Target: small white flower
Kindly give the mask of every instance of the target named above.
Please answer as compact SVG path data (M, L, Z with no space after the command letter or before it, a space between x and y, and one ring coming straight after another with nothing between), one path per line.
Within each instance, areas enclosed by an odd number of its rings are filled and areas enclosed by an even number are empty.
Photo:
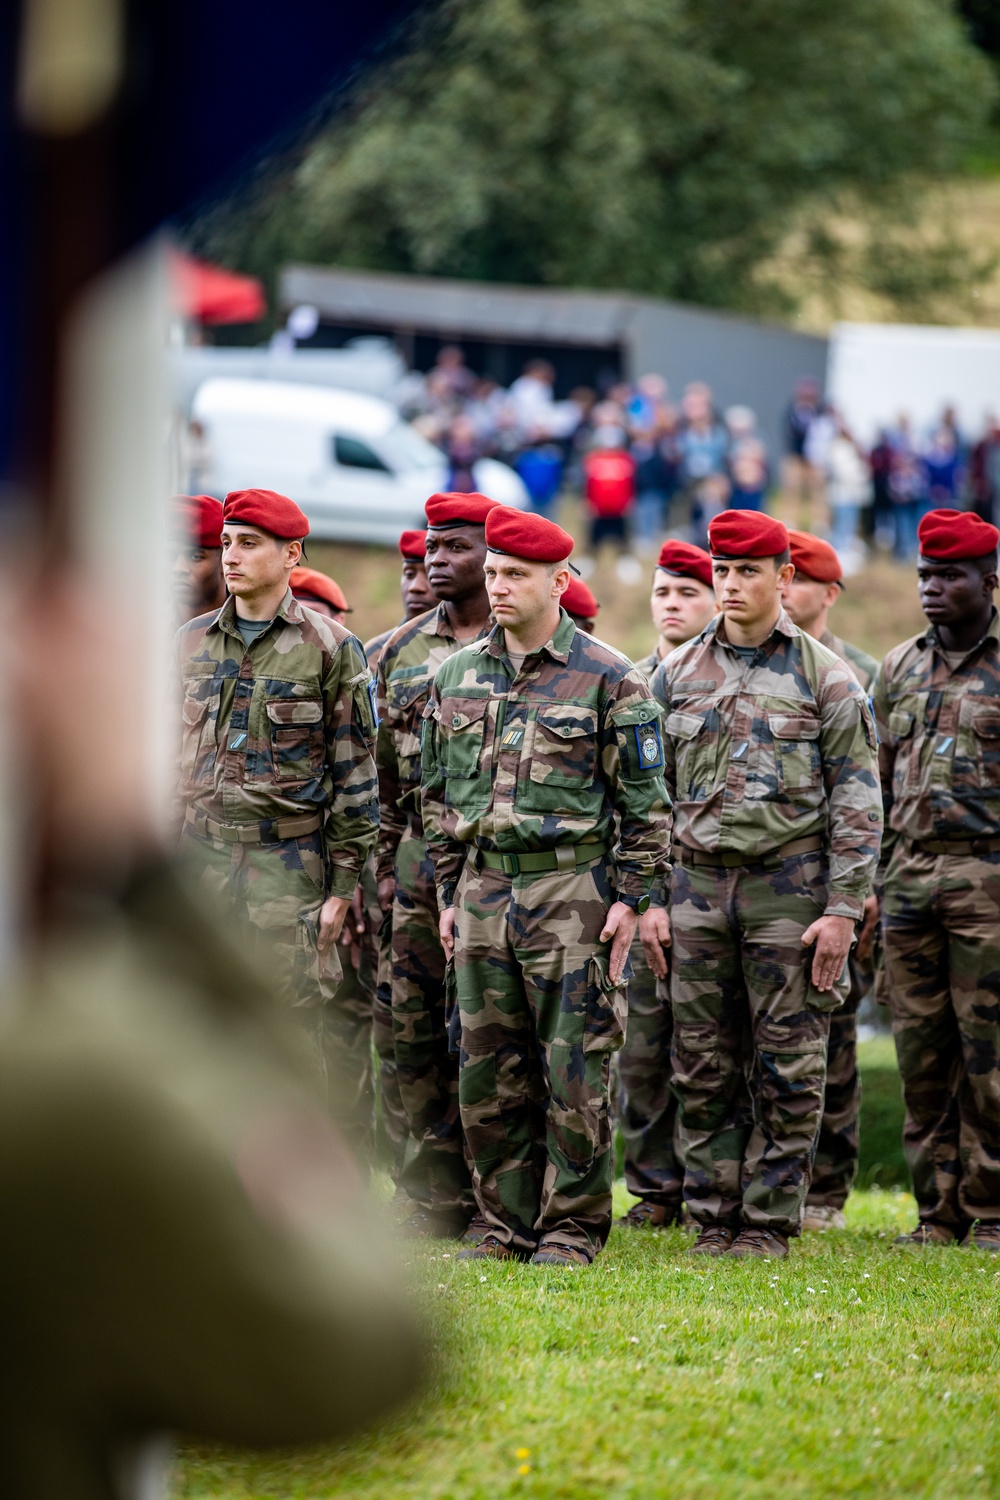
M480 1281L481 1283L485 1283L487 1281L487 1277L484 1275L480 1277Z
M823 1372L815 1372L812 1378L816 1381L821 1381L824 1377Z

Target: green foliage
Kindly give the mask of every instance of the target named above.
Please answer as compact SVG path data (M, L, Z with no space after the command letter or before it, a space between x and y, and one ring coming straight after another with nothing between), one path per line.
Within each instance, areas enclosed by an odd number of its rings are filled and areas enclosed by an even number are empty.
M375 76L290 175L283 169L249 206L245 198L196 228L198 247L261 272L288 258L501 281L623 288L705 303L752 308L777 305L781 292L761 279L760 268L805 208L818 224L847 201L881 207L912 198L918 182L951 171L977 143L997 91L993 69L971 43L947 0L844 0L832 7L806 0L507 0L448 0L418 31L411 51Z

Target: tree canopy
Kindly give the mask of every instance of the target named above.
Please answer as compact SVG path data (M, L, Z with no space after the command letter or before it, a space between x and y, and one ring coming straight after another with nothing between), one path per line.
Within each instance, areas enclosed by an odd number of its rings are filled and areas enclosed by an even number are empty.
M828 224L848 204L884 216L912 204L922 183L952 171L979 136L997 97L996 74L945 0L728 0L461 0L446 0L416 27L409 49L367 79L350 104L294 164L269 181L253 203L233 203L197 228L201 247L265 274L286 258L500 281L628 289L707 304L759 310L780 306L781 292L763 269L792 227L804 225L815 256L844 253ZM950 253L940 244L927 252L930 280L948 282ZM907 255L901 280L921 285L919 249Z

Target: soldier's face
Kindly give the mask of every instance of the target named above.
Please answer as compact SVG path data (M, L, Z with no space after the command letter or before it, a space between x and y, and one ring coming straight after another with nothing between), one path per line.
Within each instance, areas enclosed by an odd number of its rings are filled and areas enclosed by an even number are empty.
M223 526L222 539L223 574L229 591L238 598L252 598L276 588L288 575L301 558L301 544L272 537L254 526Z
M432 529L427 531L425 565L429 585L438 599L449 601L473 597L483 588L483 569L486 557L485 527L471 525L452 528L436 532Z
M179 610L187 612L190 619L218 605L220 594L224 595L221 548L194 548L179 551L172 570L172 580L174 596Z
M774 558L713 558L713 571L716 599L720 610L726 618L731 618L743 628L750 629L762 624L775 615L780 606L782 590L793 577L794 571L790 563L777 569Z
M437 597L430 585L425 567L422 563L414 560L404 560L401 581L401 593L404 610L407 619L411 619L433 607L437 601Z
M539 621L557 605L569 581L569 571L565 566L551 573L546 564L489 552L485 566L486 587L492 611L498 623L514 631Z
M700 633L715 615L717 608L714 592L696 579L676 576L658 567L655 572L651 597L651 611L654 627L673 647L682 644Z
M921 556L918 560L918 589L922 611L932 624L946 626L959 626L965 621L982 613L997 585L997 577L994 571L984 575L975 561L958 561L940 562Z
M826 611L835 603L839 593L839 586L835 583L822 583L796 571L792 579L783 587L783 600L785 609L794 623L801 628L807 630L824 616Z

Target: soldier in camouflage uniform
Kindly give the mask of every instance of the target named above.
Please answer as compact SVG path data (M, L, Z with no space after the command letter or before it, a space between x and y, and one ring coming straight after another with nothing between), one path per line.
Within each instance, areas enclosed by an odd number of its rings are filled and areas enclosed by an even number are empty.
M889 652L875 681L874 700L880 735L880 764L888 827L884 864L883 947L888 994L906 1108L904 1140L918 1206L919 1226L896 1241L905 1248L959 1242L1000 1251L1000 622L992 598L997 585L997 529L974 515L945 510L928 513L919 526L918 586L929 629Z
M171 573L178 623L182 623L207 611L220 608L227 597L222 571L221 553L222 504L214 496L174 496L172 510L176 533L177 552Z
M374 760L374 685L360 643L342 627L295 602L286 580L299 558L309 522L293 502L270 491L241 491L227 496L223 534L224 569L231 596L220 610L191 621L177 635L178 670L183 693L180 792L184 816L181 847L197 878L227 901L244 924L249 951L260 950L282 977L282 995L314 1041L317 1066L323 1072L324 1007L328 1007L339 1035L341 1068L331 1083L331 1098L360 1150L369 1150L372 1125L371 1009L357 1000L341 1007L335 999L341 968L336 944L365 859L377 839L378 811Z
M381 720L376 751L382 809L382 832L376 862L382 908L391 911L391 1004L396 1066L401 1098L413 1143L399 1182L416 1206L406 1226L411 1234L446 1238L466 1233L476 1211L458 1104L458 1057L449 1045L445 987L445 958L438 930L438 911L432 866L424 834L419 800L421 722L437 667L466 642L478 639L488 627L490 615L483 572L486 551L484 521L495 503L478 494L434 494L427 502L426 558L429 580L441 601L433 610L396 629L382 650L378 672ZM484 1230L472 1225L472 1238Z
M781 608L780 589L792 576L786 528L759 512L727 511L710 521L709 533L720 618L656 669L652 689L665 707L666 779L676 803L670 907L674 1086L679 1096L685 1203L701 1228L694 1252L782 1258L799 1227L822 1115L829 1014L846 996L846 962L877 862L881 819L872 716L855 677L832 653L795 627ZM746 1082L753 1114L747 1117Z
M395 1055L391 1002L391 912L383 913L379 904L376 859L372 853L365 865L352 913L356 923L360 950L357 981L372 995L373 1038L378 1061L378 1096L380 1125L394 1181L399 1181L410 1136L409 1126L400 1091ZM421 615L434 606L436 599L427 579L425 563L425 530L404 530L398 544L402 560L401 595L405 623ZM365 643L365 651L371 670L376 673L382 650L399 626L390 628Z
M658 712L644 679L618 652L578 630L558 604L569 578L570 536L551 522L500 507L487 516L487 584L497 624L487 639L454 654L438 670L424 722L422 807L435 868L445 949L453 952L461 1047L459 1089L462 1119L473 1159L476 1200L491 1232L462 1258L531 1258L534 1264L589 1265L610 1230L613 1156L609 1111L610 1056L622 1041L627 1009L622 985L637 914L665 858L668 821Z
M631 954L633 972L628 988L628 1022L626 1038L617 1059L623 1094L619 1122L625 1146L625 1173L628 1190L639 1198L619 1222L626 1227L660 1227L681 1221L683 1170L676 1149L677 1103L671 1084L672 1021L667 982L667 967L657 942L650 955L659 972L651 967L641 940L637 935ZM663 544L653 576L650 606L658 643L651 654L636 665L649 682L662 658L701 632L716 613L710 555L692 544L670 540ZM640 925L657 927L656 910L666 909L666 890L654 892L650 912Z
M847 1000L831 1017L823 1117L802 1226L803 1230L823 1231L846 1226L843 1209L857 1173L861 1087L857 1058L857 1013L861 1001L871 988L873 972L870 956L862 956L869 944L869 933L877 921L878 901L873 894L866 904L865 923L856 952L849 958L850 989ZM795 625L821 643L852 668L865 694L870 694L879 663L862 650L832 634L827 618L844 585L839 555L829 543L804 532L790 530L790 550L794 576L783 592L783 606Z

